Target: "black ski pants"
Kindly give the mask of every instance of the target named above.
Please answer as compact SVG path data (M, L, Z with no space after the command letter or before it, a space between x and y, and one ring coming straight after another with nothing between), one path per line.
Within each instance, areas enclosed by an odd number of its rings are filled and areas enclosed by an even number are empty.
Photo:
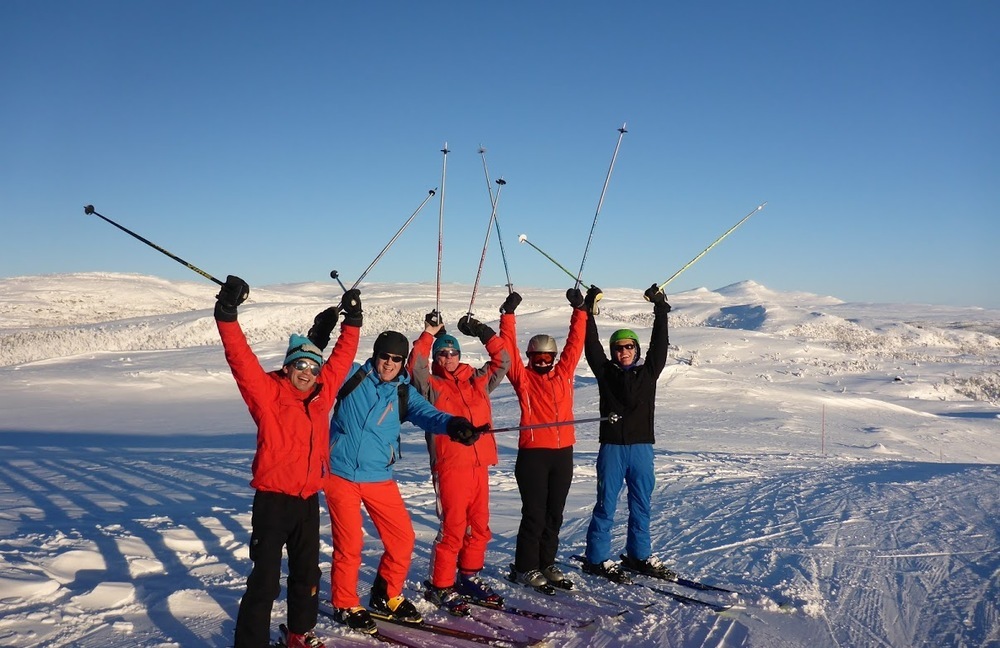
M287 547L288 561L287 596L288 617L287 624L290 632L303 633L313 629L316 624L318 611L318 599L321 571L319 565L319 495L315 494L307 499L276 493L257 490L254 497L252 513L252 528L249 552L253 567L247 581L246 591L240 603L235 632L235 648L263 648L271 645L270 629L272 606L279 595L283 548Z
M515 555L515 569L520 572L547 568L555 563L565 504L572 481L573 465L573 447L556 449L538 448L519 449L515 465L515 475L522 503L522 516L517 537Z

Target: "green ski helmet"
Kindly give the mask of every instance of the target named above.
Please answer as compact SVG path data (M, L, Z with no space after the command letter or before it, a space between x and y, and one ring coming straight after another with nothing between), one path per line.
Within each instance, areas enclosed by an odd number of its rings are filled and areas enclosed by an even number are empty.
M636 359L637 361L641 354L641 349L638 336L635 332L629 329L619 329L612 334L609 341L609 347L613 347L617 343L624 340L630 340L634 342L636 346ZM613 348L608 349L613 353Z

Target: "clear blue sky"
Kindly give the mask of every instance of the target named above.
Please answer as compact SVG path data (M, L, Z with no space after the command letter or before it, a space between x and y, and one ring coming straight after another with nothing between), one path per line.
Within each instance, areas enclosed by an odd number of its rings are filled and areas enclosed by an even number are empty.
M115 270L197 280L192 272L82 210L86 204L219 278L238 273L252 285L329 280L331 268L352 284L442 177L442 145L449 145L444 208L443 281L473 283L491 210L478 146L486 146L490 175L507 179L497 210L514 288L571 286L574 280L516 238L521 233L577 274L621 125L628 122L582 275L585 283L642 288L665 280L762 201L769 204L667 287L669 293L751 279L775 289L814 292L852 301L907 302L1000 307L1000 3L978 0L894 2L407 2L174 2L6 0L0 3L0 189L4 210L0 254L0 276ZM435 281L440 202L434 197L367 277L372 281ZM494 231L481 280L487 285L506 283Z

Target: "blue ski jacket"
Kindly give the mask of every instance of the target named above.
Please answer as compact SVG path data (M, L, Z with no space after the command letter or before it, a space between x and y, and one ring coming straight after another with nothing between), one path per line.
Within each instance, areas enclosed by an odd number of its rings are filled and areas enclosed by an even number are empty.
M331 473L354 482L378 482L392 479L395 463L400 454L399 383L405 384L409 390L405 420L428 432L446 435L446 427L452 416L438 410L411 385L409 376L404 367L393 381L382 381L370 358L362 366L355 362L346 375L351 376L361 367L365 372L365 377L338 405L331 422Z

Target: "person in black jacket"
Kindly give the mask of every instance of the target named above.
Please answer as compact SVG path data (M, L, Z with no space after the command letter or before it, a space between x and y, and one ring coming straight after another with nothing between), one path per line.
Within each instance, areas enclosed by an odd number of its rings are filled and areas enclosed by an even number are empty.
M584 571L619 582L632 581L622 568L668 579L673 575L652 552L649 529L651 497L654 485L654 413L657 380L666 362L669 341L667 316L671 308L662 290L655 283L643 294L654 306L654 318L650 342L646 358L642 357L638 336L630 329L619 329L610 336L610 360L606 354L600 339L594 315L594 305L602 296L599 288L591 286L586 296L587 324L584 355L598 382L601 417L609 417L601 422L599 436L600 446L597 461L597 499L588 529ZM627 486L628 518L626 545L621 564L611 559L611 533L617 502L623 483Z

